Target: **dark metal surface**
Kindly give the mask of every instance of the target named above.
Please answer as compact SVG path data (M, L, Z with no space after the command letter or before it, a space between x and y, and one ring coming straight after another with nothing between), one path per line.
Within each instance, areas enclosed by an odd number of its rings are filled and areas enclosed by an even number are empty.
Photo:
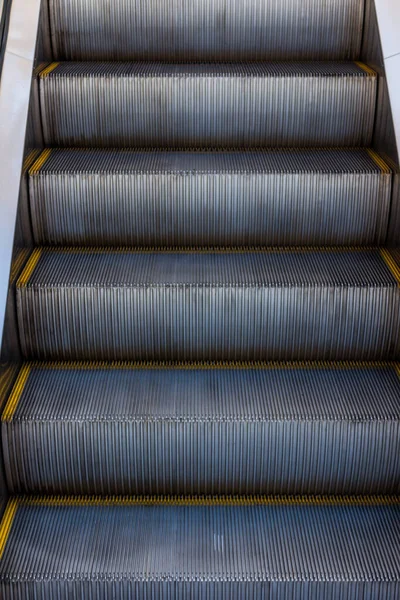
M256 506L153 506L93 503L85 505L63 502L59 506L38 502L31 505L19 502L0 567L0 589L5 600L35 595L45 599L80 597L102 599L123 598L176 598L323 599L359 599L369 597L394 600L400 592L400 571L398 559L400 544L400 513L398 504L324 503L287 504L278 502Z
M41 111L46 145L117 147L165 146L169 147L314 146L363 146L371 144L373 129L377 79L354 63L194 63L178 64L154 63L62 63L40 74Z
M203 245L241 246L250 245L325 245L376 244L385 241L389 214L392 185L392 174L389 167L382 169L366 150L299 150L173 151L151 150L147 151L55 149L48 155L47 149L30 172L30 204L36 243L43 244L87 245L141 245L154 246Z
M344 366L293 366L214 369L204 368L135 368L131 366L72 365L32 366L13 415L2 422L3 445L10 489L14 493L97 494L341 494L400 493L400 381L398 369L392 366Z
M49 0L52 40L56 60L219 60L342 60L358 58L361 42L364 8L362 0L331 0L324 2L317 0L286 0L282 3L262 0L193 0L186 2L171 0L160 2L156 0L119 0L111 4L106 0Z
M214 359L377 359L394 356L398 345L400 293L396 280L379 253L374 251L341 251L201 252L161 252L45 250L40 256L27 285L23 283L16 288L21 342L25 356L60 359Z

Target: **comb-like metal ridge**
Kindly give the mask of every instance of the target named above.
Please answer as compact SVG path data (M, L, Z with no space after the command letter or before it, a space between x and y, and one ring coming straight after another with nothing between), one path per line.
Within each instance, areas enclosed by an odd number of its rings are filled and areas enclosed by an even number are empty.
M170 64L154 63L61 63L50 67L39 75L42 120L46 145L136 147L165 146L170 147L295 146L365 146L370 144L373 130L377 80L376 75L355 63L233 63Z
M18 502L0 565L0 590L4 600L25 597L32 590L43 599L82 597L86 599L132 598L215 598L252 599L343 599L373 597L388 600L397 597L400 590L400 572L398 558L400 543L399 504L320 504L311 500L307 503L276 503L252 506L135 505L112 503L46 503L45 499L36 503Z
M367 366L279 367L236 369L137 369L127 366L44 366L31 365L22 386L17 382L11 400L13 412L6 407L2 425L2 439L8 483L12 493L97 494L107 495L120 494L341 494L400 493L400 382L398 370L394 365Z
M378 359L395 357L398 345L400 291L393 267L377 250L275 250L254 252L157 252L63 249L38 251L28 262L17 284L17 304L21 342L25 356L58 359L78 359L227 360Z
M210 59L215 60L295 60L308 59L337 60L356 59L360 52L364 8L362 0L330 0L327 4L318 0L287 0L283 2L266 2L262 0L193 0L189 2L149 0L120 0L113 2L111 12L108 0L49 0L53 51L57 60L178 60Z
M224 150L185 151L161 150L106 150L54 149L43 153L30 170L30 203L34 235L38 244L95 245L132 245L165 246L178 245L321 245L378 244L384 241L387 229L392 183L391 171L380 158L366 150Z

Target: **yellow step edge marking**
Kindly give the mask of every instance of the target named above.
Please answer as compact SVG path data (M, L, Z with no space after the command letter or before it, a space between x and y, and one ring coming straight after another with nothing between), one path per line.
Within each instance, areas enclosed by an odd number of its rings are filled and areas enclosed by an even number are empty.
M377 74L374 70L364 63L363 62L355 61L355 64L370 76L372 76L376 77L377 75Z
M13 498L8 501L3 517L0 524L0 559L2 558L7 542L12 526L14 519L18 506L18 498Z
M255 496L105 496L28 496L20 497L19 501L21 505L30 506L132 506L140 505L149 506L159 505L163 506L167 505L176 506L246 506L269 505L275 506L290 505L306 505L310 506L321 505L331 506L338 505L346 506L377 505L396 505L400 503L400 497L395 496L281 496L253 495Z
M396 364L395 369L397 373L397 374L399 377L400 379L400 364Z
M30 373L31 369L30 365L31 364L27 363L23 365L12 390L5 407L2 416L2 421L12 421L16 409L24 389Z
M398 284L400 287L400 269L393 257L389 251L385 249L381 249L380 252L383 259L388 267L392 273Z
M35 159L40 153L40 150L36 149L34 150L32 150L25 158L23 164L23 171L25 172L29 167Z
M117 370L155 370L159 369L184 370L241 369L286 369L290 370L301 369L331 369L390 368L400 368L400 363L387 361L300 361L296 362L272 361L214 361L210 362L182 361L83 361L65 361L35 362L28 363L32 371L36 369L43 370L98 370L102 369Z
M375 151L367 147L367 151L369 155L374 161L378 166L384 174L389 174L389 176L392 172L390 168L383 159L383 158L378 155Z
M3 406L3 402L4 402L7 396L9 389L14 378L18 371L18 365L10 365L3 368L0 377L0 406Z
M49 157L52 151L52 149L51 148L47 148L41 153L37 159L32 165L29 170L29 175L31 176L39 172Z
M60 62L53 62L41 71L38 74L41 79L45 78L60 65Z
M12 262L10 274L10 284L14 284L16 279L18 276L23 265L28 257L30 253L30 249L23 249L18 253L16 258Z
M36 248L32 253L19 278L17 281L17 287L22 287L26 286L40 258L42 252L42 248Z

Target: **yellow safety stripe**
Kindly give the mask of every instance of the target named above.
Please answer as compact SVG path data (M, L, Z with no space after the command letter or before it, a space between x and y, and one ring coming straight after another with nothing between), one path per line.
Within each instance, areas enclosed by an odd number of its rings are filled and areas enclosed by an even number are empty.
M364 63L363 62L355 61L355 64L370 76L372 76L376 77L377 75L377 73L370 67Z
M30 166L35 159L40 154L40 150L36 149L30 152L25 158L23 164L23 172L25 172Z
M30 253L30 249L24 249L19 251L16 257L12 262L10 274L10 284L14 284L16 279L18 276L22 268Z
M400 286L400 269L389 250L383 249L381 249L380 252L383 259L390 270L392 274L396 280L399 286Z
M41 79L45 78L60 65L60 62L53 62L42 70L38 74Z
M12 526L14 519L18 506L18 501L16 498L12 498L7 504L3 517L0 524L0 559L2 558L7 542Z
M393 172L390 168L383 159L383 158L378 155L375 151L369 148L368 147L367 151L370 156L378 166L381 170L383 174L389 174L389 175Z
M2 417L2 421L11 421L14 415L19 401L21 397L30 373L31 369L30 364L26 362L23 366L19 374L9 397L3 412Z
M4 401L6 398L10 387L16 375L18 370L18 365L5 365L2 370L0 376L0 406L2 406Z
M41 153L37 159L32 165L29 170L29 174L30 176L34 175L39 172L49 157L52 151L52 149L51 148L47 148Z
M27 285L31 276L33 272L36 267L39 260L42 252L42 248L36 248L32 253L19 278L17 281L17 287L23 287Z

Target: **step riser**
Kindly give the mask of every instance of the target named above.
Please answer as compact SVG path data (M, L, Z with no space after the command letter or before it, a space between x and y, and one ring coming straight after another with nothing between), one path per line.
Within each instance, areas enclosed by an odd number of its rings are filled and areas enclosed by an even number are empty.
M396 288L370 288L314 287L229 288L119 287L113 289L100 287L40 288L21 288L16 291L22 348L25 356L47 359L83 359L226 360L300 360L327 359L334 360L395 358L397 352L400 308L400 291Z
M400 453L400 422L373 422L369 423L317 421L311 422L288 421L259 423L250 421L202 423L156 422L144 419L135 423L123 420L119 422L26 422L3 424L2 430L4 454L8 469L8 482L12 493L129 495L202 494L218 495L241 494L341 494L400 493L400 467L398 458Z
M108 1L50 0L52 42L56 60L158 60L263 60L299 60L304 59L337 60L356 59L359 55L363 22L363 2L359 0L338 0L322 3L318 0L288 0L283 3L258 0L193 0L189 3L176 0L161 2L157 0L120 0L114 3L110 14ZM303 16L307 15L306 27Z
M400 585L395 582L300 582L248 582L244 581L232 582L173 582L97 581L89 582L64 579L60 581L35 581L35 583L15 582L8 584L0 582L1 597L5 600L15 600L15 598L32 598L31 590L43 600L68 600L72 597L85 598L85 600L113 600L117 598L132 600L162 600L166 598L200 600L208 599L219 600L280 600L329 600L336 598L347 600L370 598L379 598L379 600L392 600L399 597Z
M312 173L245 173L133 173L120 174L107 173L41 174L30 177L30 199L34 235L37 244L178 246L183 245L211 246L298 245L347 245L380 244L385 240L390 205L391 175L372 174Z
M259 77L239 76L159 76L155 74L148 76L48 76L40 79L40 89L42 120L46 145L93 147L144 147L165 146L169 147L312 146L369 146L372 138L377 78L370 76L288 76Z

